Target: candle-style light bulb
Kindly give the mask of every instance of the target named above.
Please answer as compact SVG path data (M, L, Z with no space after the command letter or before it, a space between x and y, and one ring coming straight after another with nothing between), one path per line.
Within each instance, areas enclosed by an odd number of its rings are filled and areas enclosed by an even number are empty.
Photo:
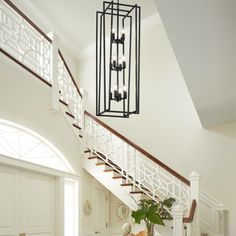
M112 63L113 67L116 67L117 65L116 56L114 54L112 57Z
M121 33L121 40L124 41L125 39L125 30L126 29L122 28Z
M115 39L115 29L113 28L112 27L112 31L111 36L113 42Z
M124 54L122 57L122 64L124 70L126 67L126 59Z
M123 98L126 99L127 97L127 88L124 84L123 89Z

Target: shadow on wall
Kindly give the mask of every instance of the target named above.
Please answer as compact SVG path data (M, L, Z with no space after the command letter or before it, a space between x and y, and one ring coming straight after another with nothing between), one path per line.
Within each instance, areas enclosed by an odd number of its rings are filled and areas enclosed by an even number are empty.
M227 124L214 127L206 129L210 132L218 133L218 134L231 139L236 140L236 123L229 123L231 124Z

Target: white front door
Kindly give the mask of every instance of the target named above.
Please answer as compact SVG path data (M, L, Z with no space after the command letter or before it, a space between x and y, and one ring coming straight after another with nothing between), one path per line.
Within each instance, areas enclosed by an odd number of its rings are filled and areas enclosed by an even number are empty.
M22 171L17 169L0 165L0 236L15 236L24 235L29 236L33 235L42 236L55 236L55 178L38 174L31 172Z
M104 189L100 188L95 188L95 219L95 236L107 236L108 228L109 210L108 191Z

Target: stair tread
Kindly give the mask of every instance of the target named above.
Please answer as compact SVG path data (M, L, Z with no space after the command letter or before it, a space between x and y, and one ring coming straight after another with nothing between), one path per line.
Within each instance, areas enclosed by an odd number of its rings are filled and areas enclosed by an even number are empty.
M104 170L104 172L113 172L118 173L116 170L112 169L106 169L108 170Z
M131 191L130 194L143 194L143 191L138 191L140 190L136 191Z
M121 187L129 186L133 186L133 184L131 183L124 183L119 185L123 186Z
M102 166L105 165L103 166L107 165L108 167L107 163L103 162L99 163L96 163L96 166Z
M67 111L65 112L66 114L67 115L72 118L73 118L74 120L75 116Z
M111 178L116 179L120 179L124 178L124 179L126 178L121 175L119 176L114 176Z
M90 160L97 159L101 159L97 156L92 156L87 158Z
M81 130L81 127L76 124L73 124L73 128L74 127L78 129Z

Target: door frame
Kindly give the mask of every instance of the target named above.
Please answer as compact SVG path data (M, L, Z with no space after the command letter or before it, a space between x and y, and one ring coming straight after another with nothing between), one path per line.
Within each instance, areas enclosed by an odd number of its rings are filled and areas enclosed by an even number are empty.
M77 198L78 206L81 206L81 183L82 179L80 175L75 174L61 171L51 168L39 165L22 160L17 159L0 154L0 164L3 165L17 169L21 170L34 172L37 173L55 178L55 193L56 197L55 202L56 206L55 213L55 235L58 236L64 236L64 185L67 180L70 180L75 182L77 186L76 188L77 190ZM81 226L80 207L78 207L78 213L77 211L78 221L78 235L80 235Z

